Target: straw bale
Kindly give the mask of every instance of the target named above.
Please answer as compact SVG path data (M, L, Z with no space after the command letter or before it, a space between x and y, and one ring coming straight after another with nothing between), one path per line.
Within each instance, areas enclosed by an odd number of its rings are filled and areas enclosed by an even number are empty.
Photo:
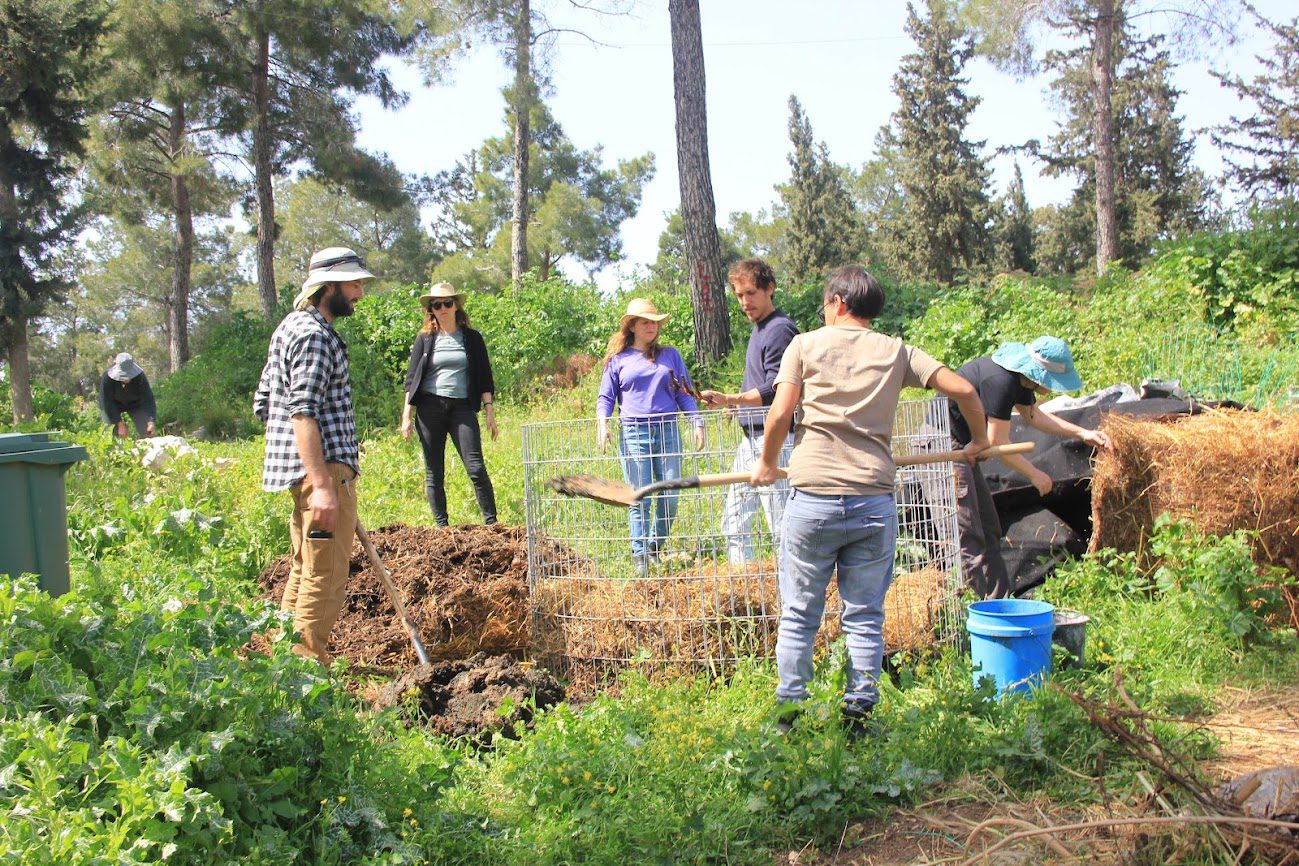
M1112 548L1143 553L1157 515L1164 513L1189 521L1203 533L1222 536L1243 528L1258 533L1254 543L1255 560L1261 564L1279 566L1299 575L1299 414L1222 410L1164 420L1140 420L1108 414L1104 427L1113 444L1113 450L1099 454L1092 481L1093 531L1090 549Z
M747 656L770 657L774 652L780 609L778 588L770 559L751 572L733 573L726 564L703 563L692 572L623 580L584 576L549 578L534 589L533 605L538 615L533 652L592 661L613 662L645 656L667 663L695 663L733 660ZM886 650L919 649L932 643L945 582L941 572L931 567L896 577L886 597L884 635ZM821 649L840 635L838 591L832 581L827 594L827 612L816 643Z

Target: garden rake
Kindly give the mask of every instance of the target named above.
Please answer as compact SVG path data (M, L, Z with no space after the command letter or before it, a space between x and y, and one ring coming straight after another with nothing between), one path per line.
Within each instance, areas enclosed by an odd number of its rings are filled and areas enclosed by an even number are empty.
M432 664L420 636L419 631L401 599L389 572L381 560L368 534L358 518L356 524L356 534L372 564L378 572L386 590L402 622L408 631L420 663L424 665Z

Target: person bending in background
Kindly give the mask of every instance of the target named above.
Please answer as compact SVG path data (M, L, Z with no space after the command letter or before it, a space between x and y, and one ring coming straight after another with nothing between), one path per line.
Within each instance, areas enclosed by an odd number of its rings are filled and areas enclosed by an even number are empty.
M740 261L729 270L728 279L732 291L753 328L746 352L741 392L733 394L704 389L699 395L709 406L739 406L738 421L743 433L730 472L749 472L763 449L766 408L774 398L774 383L784 352L798 331L793 319L774 306L775 276L770 266L762 259L753 258ZM781 478L765 490L746 485L731 485L727 491L721 530L727 541L729 562L740 564L752 561L756 555L752 528L759 506L764 511L773 540L773 551L779 551L780 525L789 491L788 480ZM787 464L792 438L791 431L786 431L780 461L782 467Z
M1005 342L991 355L968 361L956 373L974 386L986 411L988 435L993 446L1009 444L1012 411L1017 412L1028 425L1047 434L1079 440L1093 447L1109 448L1111 442L1105 432L1080 427L1035 406L1037 395L1078 390L1083 386L1066 343L1055 336L1041 336L1029 344ZM1013 590L1001 552L1002 529L986 478L978 466L957 463L955 468L959 546L967 583L980 598L1004 598ZM1028 479L1043 497L1048 495L1054 483L1048 474L1036 468L1023 454L1001 456L1001 461ZM962 449L972 440L970 431L956 404L947 402L953 447Z
M677 413L685 413L693 425L696 451L704 448L704 429L697 404L689 392L693 388L681 354L673 347L659 344L660 324L668 318L646 299L631 299L603 358L603 372L597 399L597 445L603 454L611 437L609 422L615 406L619 407L621 434L617 443L627 483L637 488L659 481L681 478L682 450L677 423ZM664 547L677 512L678 492L665 491L628 507L632 554L642 575Z
M481 430L476 416L481 407L493 441L499 436L494 411L494 380L484 337L472 327L463 306L465 296L446 282L433 285L419 300L425 311L425 321L413 344L406 378L401 433L408 441L413 426L418 432L426 469L426 493L437 527L449 526L445 486L445 444L449 435L472 483L484 524L491 525L497 522L495 494L483 457Z
M971 462L988 447L984 415L973 386L921 350L871 329L886 300L880 284L860 266L846 266L831 272L824 290L821 315L827 326L795 337L786 351L775 381L776 395L766 417L763 453L750 478L753 486L769 485L778 478L778 455L797 406L803 408L787 473L793 489L785 510L778 580L782 605L776 651L779 679L776 694L783 704L780 728L788 730L813 676L813 643L823 615L829 581L836 571L850 668L842 704L842 718L851 740L863 734L876 702L883 655L884 599L893 576L898 522L891 437L901 389L909 387L928 387L955 400L973 436L964 451Z
M98 400L103 422L114 427L115 435L120 438L127 438L129 434L125 417L130 416L138 437L150 437L154 435L156 412L155 398L146 375L129 353L123 352L116 356L115 362L102 375L99 385Z

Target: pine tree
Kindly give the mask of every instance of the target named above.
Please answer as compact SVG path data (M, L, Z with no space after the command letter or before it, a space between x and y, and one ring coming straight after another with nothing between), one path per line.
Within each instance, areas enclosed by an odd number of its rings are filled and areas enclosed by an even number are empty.
M1017 270L1031 273L1035 271L1033 214L1027 199L1021 168L1017 160L1014 165L1014 174L1005 194L999 201L996 208L998 218L994 222L994 233L997 249L998 265L1008 270Z
M1272 55L1256 57L1266 71L1247 82L1238 76L1214 72L1215 77L1239 98L1253 102L1255 110L1245 117L1232 117L1229 124L1215 129L1211 136L1215 144L1236 155L1227 159L1234 180L1246 193L1262 193L1285 197L1299 196L1299 42L1299 17L1286 24L1271 22L1247 4L1247 8L1257 23L1276 39Z
M224 89L222 111L229 132L238 135L254 174L253 214L256 227L258 285L263 314L270 318L278 301L275 274L275 218L274 179L304 160L318 176L344 185L360 199L382 208L399 207L403 199L402 178L390 161L358 149L351 107L355 96L371 95L386 107L399 107L407 97L395 88L383 64L385 58L406 53L411 38L398 28L396 8L361 0L222 0L228 43L224 55L241 73L235 85Z
M830 161L826 144L815 144L811 124L797 98L791 95L789 129L792 150L788 158L791 169L791 180L779 189L787 220L786 253L782 263L793 281L802 282L813 279L832 268L853 262L861 250L862 228L842 169Z
M103 27L104 6L94 0L0 0L0 349L7 355L14 423L29 421L33 418L28 358L28 323L64 291L66 285L53 271L52 260L59 247L71 239L76 219L66 197L66 183L84 149L89 86L95 72L94 55Z
M1067 0L954 0L960 17L978 34L979 51L1004 68L1022 76L1038 71L1033 40L1037 23L1072 32L1085 56L1088 132L1090 140L1095 267L1098 273L1119 256L1118 159L1115 150L1117 114L1114 91L1118 61L1114 42L1126 18L1136 14L1160 16L1174 26L1165 29L1185 51L1202 39L1234 40L1235 0Z
M1170 54L1160 47L1162 38L1132 39L1123 21L1115 27L1115 78L1113 90L1115 179L1116 258L1132 266L1146 259L1156 241L1204 227L1213 199L1207 179L1191 163L1193 143L1186 135L1176 111L1179 92L1170 82ZM1090 148L1089 50L1077 48L1048 54L1045 62L1059 73L1052 86L1067 116L1059 131L1037 155L1046 161L1048 175L1074 175L1080 181L1070 202L1058 211L1049 231L1060 232L1069 240L1043 239L1044 247L1053 251L1043 259L1049 270L1078 271L1086 267L1085 259L1076 258L1076 237L1096 228L1094 160Z
M194 220L205 215L227 215L234 198L233 183L216 171L215 158L229 147L223 136L213 133L223 125L213 93L233 83L235 72L220 54L225 35L215 0L160 0L149 4L119 3L105 41L106 71L102 82L107 110L95 126L91 163L97 186L99 210L141 225L154 213L164 213L171 227L170 288L161 298L163 332L169 345L168 363L163 369L176 370L189 359L190 298L196 238Z
M956 275L987 263L992 254L989 230L988 170L978 152L984 143L968 141L964 136L971 114L980 101L963 91L967 80L960 76L973 51L972 43L937 0L927 0L928 17L923 20L909 2L907 28L917 50L905 56L892 85L900 104L879 139L881 148L898 152L897 179L903 193L903 218L890 229L885 248L901 272L913 278L950 283Z
M729 329L727 292L716 223L716 208L711 179L707 135L706 86L699 0L669 0L679 185L685 244L691 290L695 331L694 358L701 363L717 362L728 354L732 346Z

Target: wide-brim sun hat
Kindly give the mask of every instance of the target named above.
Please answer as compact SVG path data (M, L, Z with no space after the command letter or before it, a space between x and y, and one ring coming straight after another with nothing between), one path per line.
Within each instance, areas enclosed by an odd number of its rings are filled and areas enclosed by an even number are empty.
M620 318L620 328L625 328L631 319L639 318L654 322L661 322L669 318L670 314L659 312L652 302L646 299L635 298L628 302L625 314Z
M993 361L1004 368L1021 374L1036 383L1056 392L1072 392L1082 388L1082 382L1075 368L1069 347L1062 339L1052 336L1041 336L1029 344L1010 342L1002 344L991 356Z
M311 298L321 286L331 282L374 281L374 275L369 271L363 258L350 248L335 247L323 249L312 255L308 268L308 276L295 300L293 306L295 310L303 310L309 303Z
M465 294L456 290L450 283L442 282L433 285L419 298L419 302L426 311L430 311L430 303L436 299L457 299L463 304Z
M123 352L117 355L113 364L107 372L111 379L121 382L127 382L142 373L142 369L138 366L129 353Z

